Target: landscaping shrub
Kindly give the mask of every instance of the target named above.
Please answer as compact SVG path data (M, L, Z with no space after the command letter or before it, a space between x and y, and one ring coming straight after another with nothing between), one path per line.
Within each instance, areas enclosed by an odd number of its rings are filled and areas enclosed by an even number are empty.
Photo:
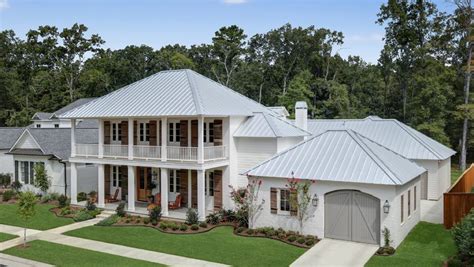
M189 225L197 224L199 222L199 218L198 213L195 209L191 208L189 208L186 213L186 219L185 223Z
M102 212L98 209L94 209L96 210L88 211L88 213L94 217L94 218Z
M143 221L143 223L147 225L148 224L150 223L150 219L148 218L144 218Z
M221 209L220 211L219 209L219 213L222 221L230 222L234 222L236 219L236 213L232 210Z
M243 227L238 227L236 230L237 233L241 233L246 229Z
M18 193L21 189L23 185L18 181L14 181L11 185L11 188Z
M79 192L77 195L77 201L79 202L86 201L87 199L87 193L83 192Z
M69 202L67 196L63 195L62 195L58 197L58 206L59 208L63 208L67 206L69 206Z
M160 229L165 230L168 228L168 224L164 222L161 222L159 226Z
M290 235L288 238L289 243L290 242L293 242L298 238L294 235Z
M89 211L93 211L97 209L96 205L89 199L88 199L86 203L86 209Z
M118 215L120 217L124 217L126 216L125 207L125 202L120 202L116 209L116 215Z
M127 224L131 222L131 220L127 218L125 221L126 224L127 222Z
M72 214L72 212L70 208L70 206L65 206L67 207L62 208L60 214L61 215L63 216Z
M16 196L16 192L12 190L6 190L5 192L4 190L3 197L3 202L7 202L12 199Z
M215 225L219 223L221 220L220 214L217 212L213 213L212 213L207 216L206 217L206 221L207 223Z
M304 243L308 246L311 246L315 244L315 241L313 240L308 240Z
M135 223L139 224L140 222L141 224L141 218L139 217L137 217L135 221Z
M189 227L185 224L181 224L179 228L181 231L186 231L188 228Z
M304 244L306 242L304 238L301 237L297 239L297 243L302 244Z
M235 214L235 222L237 222L239 226L248 228L249 227L248 222L248 218L249 218L248 214L248 210L244 209L239 209Z
M94 218L90 213L85 210L82 210L78 212L73 218L74 221L77 222L88 220Z
M7 173L0 173L0 187L1 185L4 189L5 188L11 184L11 174Z
M172 223L171 225L170 223L170 228L175 231L179 229L180 228L179 225L178 225L174 223Z
M191 224L191 228L190 226L191 230L192 230L196 231L197 229L198 231L199 227L197 224L193 224L192 226Z
M157 225L157 224L161 217L161 207L157 206L155 206L149 211L149 215L150 221L151 221L153 225Z
M207 228L207 226L208 226L206 222L202 222L198 225L202 228Z
M256 232L252 229L248 229L246 233L249 235L252 235Z
M467 264L466 266L474 262L474 207L460 222L453 227L452 232L453 238L456 246L458 250L458 257L460 261Z
M278 233L277 232L277 237L280 239L285 239L286 237L286 233L280 233L282 232Z
M109 217L104 219L96 224L98 226L110 226L118 222L118 221L120 217L115 214Z

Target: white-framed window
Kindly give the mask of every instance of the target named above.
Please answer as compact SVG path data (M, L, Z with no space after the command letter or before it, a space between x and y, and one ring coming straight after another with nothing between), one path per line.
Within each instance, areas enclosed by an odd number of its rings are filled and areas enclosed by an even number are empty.
M401 223L405 222L404 221L404 195L401 195Z
M139 141L142 142L149 142L150 138L150 124L147 122L140 122L139 125Z
M121 122L112 122L111 125L111 140L114 142L121 142L122 138Z
M41 124L36 124L36 128L41 128Z
M418 187L414 186L414 191L413 189L414 195L414 202L413 200L414 206L414 211L416 211L417 207L417 188Z
M205 187L205 195L208 196L214 196L214 172L208 172L206 176Z
M179 193L180 191L180 179L179 174L177 170L169 170L169 192L175 193Z
M290 198L290 190L288 189L279 189L278 192L277 196L278 210L278 214L286 215L290 215L290 209L291 211L290 205L291 207Z
M18 161L19 173L19 181L24 184L34 184L34 176L35 178L34 168L36 164L40 164L44 165L44 162L40 162L22 161Z
M113 187L121 187L122 183L122 172L120 166L112 166L111 170L112 172L111 176L112 184Z
M411 213L411 190L408 190L407 202L408 208L407 206L408 217L410 217Z
M168 134L169 139L168 139L170 143L179 142L180 142L180 133L181 135L180 127L180 123L178 122L171 122L168 124L168 128L169 136Z
M214 141L214 123L212 122L204 122L203 125L203 142L206 143L213 143Z
M59 128L59 124L54 124L54 128Z

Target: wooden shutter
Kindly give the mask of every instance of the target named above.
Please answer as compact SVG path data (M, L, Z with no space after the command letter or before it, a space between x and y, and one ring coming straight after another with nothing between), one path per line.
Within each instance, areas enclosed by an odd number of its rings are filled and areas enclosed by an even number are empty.
M138 133L139 135L138 122L136 121L134 121L134 136L133 141L134 139L134 145L137 145L138 143Z
M162 146L162 120L160 120L159 123L159 128L157 136L158 136L158 142L159 146Z
M124 145L128 145L128 121L121 121L121 126L120 124L121 130L121 144Z
M183 169L178 171L179 178L180 184L180 192L182 199L183 204L186 205L187 205L188 201L188 170Z
M191 123L191 146L193 147L197 147L198 145L198 120L192 120Z
M121 192L122 200L125 200L127 195L128 195L128 166L120 166L122 175L121 178Z
M181 120L180 123L180 146L183 147L187 147L188 145L188 121L186 120Z
M109 195L110 195L110 191L111 173L111 166L109 165L105 165L104 168L104 191L106 196Z
M297 191L295 190L290 190L290 215L292 216L296 216L297 214L297 205L294 205L293 201L297 202Z
M15 181L18 182L19 180L19 172L18 174L19 170L19 162L15 160Z
M271 188L270 193L270 197L271 213L276 214L278 209L277 206L277 199L278 189L276 188Z
M221 146L223 143L223 121L221 120L214 120L214 145L217 146Z
M214 173L214 208L215 210L219 210L222 209L223 205L222 204L222 178L223 174L222 170L215 170Z
M104 144L110 144L111 142L111 125L110 121L105 121L103 122L104 130Z
M192 202L192 206L193 208L197 208L197 172L196 170L192 170L192 198L191 196Z
M155 120L151 120L150 122L149 120L150 134L150 138L149 142L151 146L156 146L157 144L157 121Z

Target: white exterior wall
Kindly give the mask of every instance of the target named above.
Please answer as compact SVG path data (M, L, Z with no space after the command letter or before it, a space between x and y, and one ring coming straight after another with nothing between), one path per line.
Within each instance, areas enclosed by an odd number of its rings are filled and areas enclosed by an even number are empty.
M325 194L337 190L358 190L376 197L380 200L380 213L381 217L380 224L380 245L383 245L383 238L382 231L386 226L392 233L392 237L393 241L392 246L397 247L406 235L419 220L419 192L417 194L417 211L412 213L411 217L405 220L405 224L401 225L400 194L406 194L406 190L416 184L419 191L419 177L405 186L399 187L387 185L381 185L318 181L311 186L310 193L312 197L316 193L319 197L319 205L315 208L311 206L310 211L312 217L304 223L303 234L309 234L316 235L321 238L324 238L324 210ZM299 223L295 216L272 214L270 209L271 205L270 196L270 188L286 188L287 180L280 178L263 178L262 184L259 197L266 200L263 209L258 215L255 223L255 227L261 227L270 226L287 230L299 231ZM392 207L387 215L383 211L383 204L387 199ZM408 204L405 199L405 206Z
M286 137L282 138L277 138L277 153L279 153L292 147L300 142L304 140L304 137Z
M0 150L0 173L7 173L11 174L12 180L14 179L14 162L13 155L5 154L9 151L7 150Z
M245 120L247 118L244 116L232 116L223 120L223 142L228 148L229 163L228 167L224 169L223 176L223 206L227 208L232 208L233 204L229 198L230 192L229 184L230 185L237 187L245 182L238 174L239 173L238 160L238 154L237 150L238 146L236 138L233 137L234 133Z
M439 166L440 164L440 169L439 173L441 185L441 196L445 191L446 193L451 185L451 158L448 158L448 159L441 161L440 160Z
M396 217L392 217L395 221L392 222L393 228L389 228L392 236L393 242L392 246L397 247L403 240L416 224L420 221L421 189L421 182L419 178L417 178L406 184L402 186L396 186L396 195L395 199L391 203L390 213L395 212ZM404 223L401 222L401 198L402 194L404 197ZM410 190L411 204L410 206L411 212L410 216L408 216L408 190ZM415 199L415 194L414 193L415 187L416 185L416 201ZM414 208L415 200L416 202L416 211Z
M239 177L239 182L236 186L244 187L248 184L248 180L246 176L237 175L253 167L276 154L277 152L277 138L233 138L236 142L237 146L238 170L234 173Z
M447 191L451 184L451 159L449 158L443 161L433 160L413 160L418 164L424 168L428 171L427 188L427 196L428 200L437 200L441 198L443 193Z

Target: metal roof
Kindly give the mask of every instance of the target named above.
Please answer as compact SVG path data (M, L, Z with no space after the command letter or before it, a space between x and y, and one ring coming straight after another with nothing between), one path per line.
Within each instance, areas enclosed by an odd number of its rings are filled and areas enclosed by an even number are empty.
M364 119L330 120L308 120L308 131L316 135L327 130L334 129L351 129L364 136L380 144L409 159L434 160L443 160L448 158L457 153L450 148L438 142L410 127L394 119L382 119L375 116L371 116Z
M82 99L77 99L77 100L73 102L54 112L50 115L50 118L59 116L62 114L81 106L92 101L96 99L97 98L80 98Z
M39 112L37 112L33 115L32 120L42 120L42 121L46 120L50 120L50 116L51 117L53 113Z
M159 72L146 78L131 84L79 107L61 115L60 118L99 118L122 117L145 117L168 116L193 116L198 115L221 116L238 115L251 116L253 112L269 112L267 108L260 104L214 81L191 70L171 70Z
M354 131L346 129L347 130L329 130L319 134L289 149L278 154L244 173L256 177L272 177L287 178L294 177L314 180L348 182L391 185L401 185L417 177L427 170L394 152L358 134Z
M23 128L11 127L0 127L0 149L9 149L14 145L16 141L23 131L24 130Z
M236 131L233 136L236 137L291 137L306 136L310 135L310 133L281 118L276 115L269 113L254 113L253 117L250 117L243 123L240 126Z
M286 108L287 107L281 106L272 106L274 107L269 107L267 108L280 116L285 118L289 116L291 116Z

